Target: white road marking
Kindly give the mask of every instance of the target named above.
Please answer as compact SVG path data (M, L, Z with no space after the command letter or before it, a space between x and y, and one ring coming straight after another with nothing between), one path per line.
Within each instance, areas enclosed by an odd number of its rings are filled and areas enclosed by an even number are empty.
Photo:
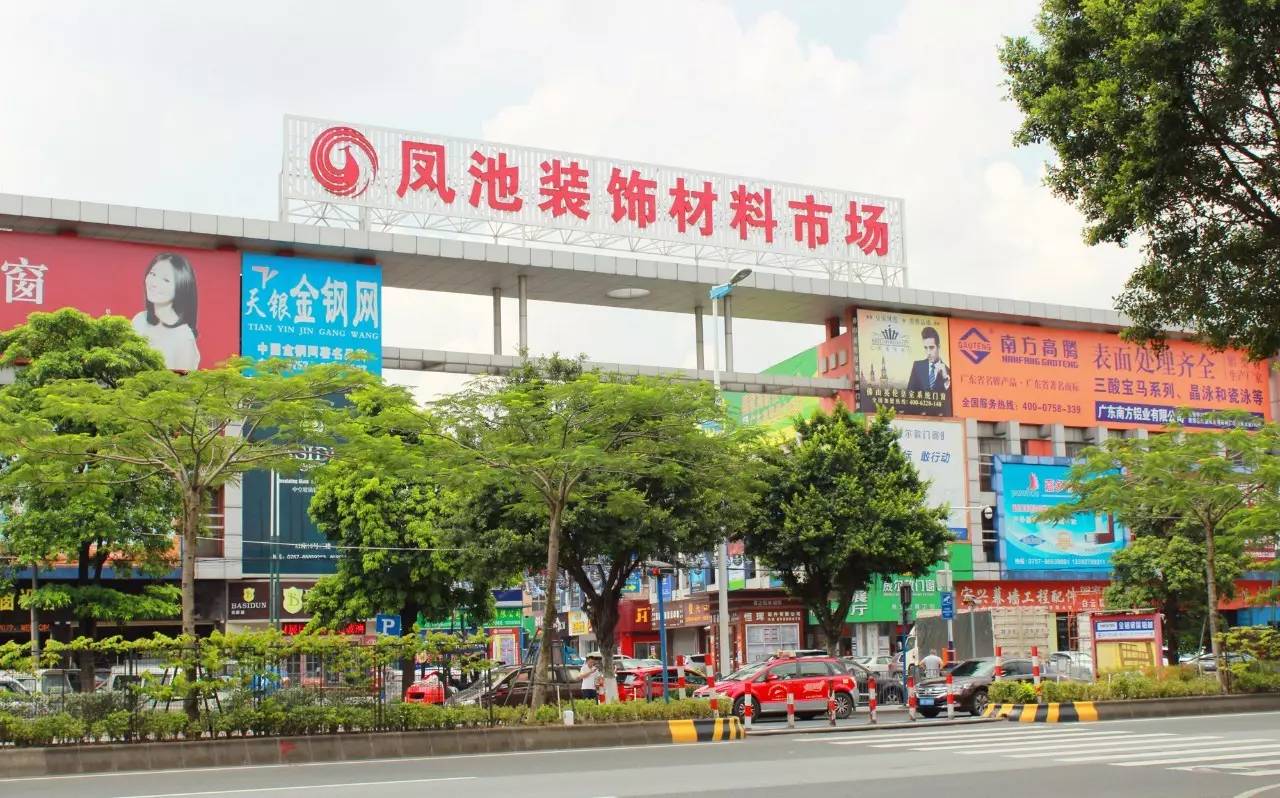
M912 732L893 735L882 735L870 732L858 733L858 738L842 738L837 740L805 738L801 741L845 745L872 745L901 742L910 743L921 743L942 742L954 740L961 741L973 741L1052 736L1065 733L1059 732L1024 730L1002 730L977 734L949 733L918 733ZM1084 734L1085 730L1069 734ZM1113 734L1121 732L1108 732Z
M1176 740L1165 739L1142 741L1131 743L1128 738L1118 741L1105 741L1089 744L1067 745L1056 745L1054 751L1008 754L1009 758L1019 759L1028 758L1051 758L1060 756L1063 750L1071 749L1075 753L1084 753L1092 749L1101 751L1110 750L1114 752L1118 746L1127 751L1156 748L1170 751L1182 748L1199 748L1205 745L1207 740L1222 740L1218 737L1200 737L1180 738ZM1147 751L1145 755L1150 755L1154 752Z
M1249 790L1233 797L1236 798L1252 798L1263 793L1280 787L1280 783L1278 783ZM1267 774L1271 776L1275 774Z
M962 753L973 751L985 751L1000 752L1010 747L1017 747L1023 745L1039 745L1080 740L1112 740L1129 739L1134 736L1124 732L1099 732L1065 735L1047 735L1031 737L1024 735L998 740L968 740L917 748L920 750L935 750ZM917 747L918 743L891 743L874 747L888 748ZM1173 736L1163 733L1159 736ZM1146 737L1152 735L1140 735Z
M1255 746L1253 752L1205 756L1197 755L1190 758L1175 758L1151 759L1132 762L1116 762L1114 766L1123 767L1137 767L1153 765L1174 764L1187 766L1191 763L1196 762L1235 760L1264 757L1264 750L1274 753L1274 749L1280 749L1280 742L1271 745Z
M1210 754L1228 752L1238 752L1240 744L1265 743L1277 742L1270 738L1251 738L1239 740L1225 740L1219 743L1213 743L1206 747L1197 746L1196 753ZM1120 752L1113 754L1078 756L1074 755L1057 761L1072 763L1087 763L1123 759L1140 759L1151 755L1147 753L1126 753ZM1174 747L1172 740L1170 746Z
M118 798L188 798L194 796L211 796L245 794L282 791L307 790L327 788L359 787L398 784L428 783L473 780L477 777L471 776L393 780L346 783L332 783L253 788L216 790L178 793L174 792L127 796L122 796Z

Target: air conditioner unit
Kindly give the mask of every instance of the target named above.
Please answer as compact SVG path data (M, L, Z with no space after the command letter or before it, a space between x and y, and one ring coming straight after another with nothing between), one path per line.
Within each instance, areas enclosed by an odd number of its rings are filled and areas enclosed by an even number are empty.
M994 426L993 435L996 437L1007 437L1009 433L1008 422L997 422Z
M1041 424L1038 429L1038 437L1042 439L1048 439L1052 438L1053 426L1052 424Z

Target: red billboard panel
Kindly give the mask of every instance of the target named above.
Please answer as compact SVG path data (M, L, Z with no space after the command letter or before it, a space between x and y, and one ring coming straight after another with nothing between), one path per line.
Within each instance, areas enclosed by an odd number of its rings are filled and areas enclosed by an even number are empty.
M180 371L211 367L239 353L239 252L212 251L52 235L0 232L0 276L3 280L3 294L0 303L0 330L24 323L31 312L51 312L68 306L95 316L122 315L165 357L166 366Z

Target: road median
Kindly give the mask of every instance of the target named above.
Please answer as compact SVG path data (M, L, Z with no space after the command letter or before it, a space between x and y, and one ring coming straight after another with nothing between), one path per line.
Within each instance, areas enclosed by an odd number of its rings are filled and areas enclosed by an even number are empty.
M1084 722L1275 711L1280 711L1280 692L1241 695L1176 697L1172 698L1099 701L1083 701L1037 704L990 704L984 713L984 718L1027 723L1040 722L1045 723Z
M566 726L521 726L402 732L382 732L282 737L251 737L163 742L94 744L0 749L0 779L94 773L296 764L570 749L737 741L745 736L737 717L710 719L630 722Z

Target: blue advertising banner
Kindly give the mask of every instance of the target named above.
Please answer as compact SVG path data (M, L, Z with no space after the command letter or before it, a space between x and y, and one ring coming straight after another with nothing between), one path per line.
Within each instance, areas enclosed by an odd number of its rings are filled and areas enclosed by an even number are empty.
M381 267L339 262L245 253L242 261L241 353L258 359L281 358L294 360L299 366L338 362L359 351L368 354L360 366L374 374L381 374Z
M997 528L999 532L1002 570L1007 575L1067 578L1105 575L1111 571L1111 555L1125 547L1128 531L1109 514L1079 513L1065 521L1052 524L1037 522L1034 517L1049 508L1072 502L1075 496L1067 490L1067 478L1071 462L1068 458L1010 456L996 455L994 487L997 494Z

